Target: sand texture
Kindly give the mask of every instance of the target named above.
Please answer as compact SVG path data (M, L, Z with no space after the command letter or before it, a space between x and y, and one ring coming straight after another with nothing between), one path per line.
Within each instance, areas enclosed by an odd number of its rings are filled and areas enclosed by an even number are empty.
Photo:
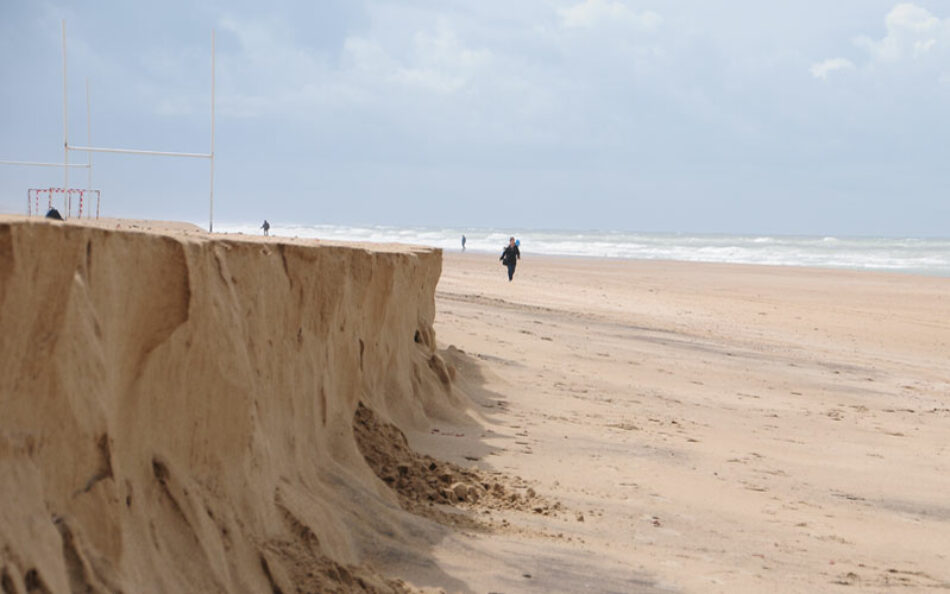
M950 279L803 269L532 257L527 248L512 284L494 255L443 253L434 249L207 234L190 225L125 220L77 224L3 217L0 228L0 593L91 592L823 592L932 592L950 588Z
M467 558L495 566L494 574L456 564L456 573L477 591L716 592L928 592L950 590L950 279L793 268L531 257L528 247L511 284L495 256L447 253L437 295L439 340L459 346L475 364L479 384L468 386L495 432L477 443L483 464L524 478L541 495L556 496L567 512L531 525L538 537L498 535L470 546Z
M402 511L394 493L372 471L357 447L352 426L360 402L387 422L425 430L433 418L451 418L460 408L433 340L434 295L442 258L437 250L379 246L374 249L206 235L190 226L104 221L92 226L8 218L0 220L0 589L4 594L34 592L188 592L407 591L405 583L381 576L370 560L397 557L406 563L426 563L426 549L439 539L438 525Z

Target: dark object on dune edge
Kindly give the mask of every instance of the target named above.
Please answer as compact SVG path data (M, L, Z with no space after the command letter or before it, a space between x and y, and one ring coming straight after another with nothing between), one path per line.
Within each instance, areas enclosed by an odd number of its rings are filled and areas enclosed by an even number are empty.
M45 216L46 218L50 219L63 221L64 220L59 211L55 207L51 207L47 212Z

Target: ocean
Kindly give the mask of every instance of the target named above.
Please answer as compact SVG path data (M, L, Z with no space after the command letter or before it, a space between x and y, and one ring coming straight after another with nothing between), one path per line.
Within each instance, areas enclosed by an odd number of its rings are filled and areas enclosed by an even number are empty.
M706 234L668 233L642 233L607 231L463 229L459 228L317 225L284 224L272 222L271 235L349 241L419 244L460 251L462 234L467 238L466 249L476 252L500 253L512 234L519 239L522 252L550 255L614 258L818 267L884 271L950 277L950 238L914 238ZM218 231L251 234L261 234L259 224L218 224Z

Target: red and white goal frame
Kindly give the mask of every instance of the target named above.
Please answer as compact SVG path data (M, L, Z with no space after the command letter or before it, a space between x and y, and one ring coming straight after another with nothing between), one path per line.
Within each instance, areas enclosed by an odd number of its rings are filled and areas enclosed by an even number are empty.
M61 214L66 218L72 217L72 206L74 197L78 197L78 208L77 217L82 218L85 212L87 219L92 217L89 201L95 197L95 218L98 219L100 214L100 190L96 189L54 188L29 188L27 195L27 215L43 215L54 206L54 201L59 206L61 198L62 207Z

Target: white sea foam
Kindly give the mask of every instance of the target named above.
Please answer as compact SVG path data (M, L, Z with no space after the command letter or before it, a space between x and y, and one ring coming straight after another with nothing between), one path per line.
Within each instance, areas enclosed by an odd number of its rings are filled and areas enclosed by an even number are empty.
M523 253L592 257L803 266L894 271L950 277L950 239L807 236L724 235L636 233L609 231L518 230L282 224L272 222L271 235L387 243L391 242L430 245L448 250L461 250L461 235L466 234L468 250L479 252L500 252L512 234L520 239ZM219 231L260 234L259 224L218 224Z

